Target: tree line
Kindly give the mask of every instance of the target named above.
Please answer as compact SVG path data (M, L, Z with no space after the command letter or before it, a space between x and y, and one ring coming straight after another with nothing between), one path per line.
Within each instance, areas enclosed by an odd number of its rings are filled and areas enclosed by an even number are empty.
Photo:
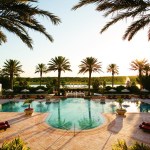
M58 92L58 95L60 95L60 85L65 81L61 80L61 75L62 71L64 72L68 71L72 71L70 63L68 59L62 56L57 56L59 57L51 58L51 59L47 65L43 64L42 63L37 65L35 68L35 73L39 73L40 75L40 80L40 87L43 79L42 74L45 73L53 71L57 71L58 72L58 76L56 78L57 82L55 82L57 86L56 88ZM85 59L81 60L81 64L79 66L79 73L85 74L83 73L89 73L89 77L87 78L81 78L82 80L85 79L87 79L83 81L86 82L88 86L88 95L90 95L90 90L92 78L92 73L99 72L97 73L103 72L101 68L102 68L102 63L97 60L96 58L92 57L86 57ZM133 61L132 61L130 65L132 67L129 69L136 71L140 72L139 73L136 79L136 80L141 86L141 88L145 87L149 89L149 85L147 84L149 80L150 74L150 66L147 60L145 59L141 60L137 60L137 59ZM15 78L21 76L19 75L25 71L22 70L22 66L20 62L21 61L9 59L11 60L6 60L2 69L1 70L1 77L5 77L9 78L9 85L12 90L14 85L14 80ZM119 74L119 67L115 64L109 64L107 68L107 72L110 72L112 76L111 79L112 87L113 89L114 83L114 76L115 74ZM100 82L108 82L104 80ZM44 78L47 79L48 81L48 78ZM17 78L20 79L22 78ZM70 78L65 78L68 79Z

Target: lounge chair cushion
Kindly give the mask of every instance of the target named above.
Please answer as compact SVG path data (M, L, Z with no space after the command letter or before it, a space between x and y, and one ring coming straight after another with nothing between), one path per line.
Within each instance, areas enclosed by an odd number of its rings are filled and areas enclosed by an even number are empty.
M10 126L8 122L9 121L4 121L6 122L0 122L0 131L2 129L7 130L5 129L10 128Z

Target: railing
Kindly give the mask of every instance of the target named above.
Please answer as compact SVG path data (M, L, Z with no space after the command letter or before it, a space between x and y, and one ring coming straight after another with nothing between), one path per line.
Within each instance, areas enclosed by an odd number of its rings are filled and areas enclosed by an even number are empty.
M58 144L60 144L58 146L60 146L61 140L64 142L64 138L68 133L69 135L69 130L66 129L66 131L52 143L46 150L50 150L49 149L53 150L53 147L57 147L57 143ZM61 129L65 129L65 127L61 126L59 126L63 128ZM63 143L63 145L64 145L64 144Z
M73 134L71 135L73 136L67 136L69 133L73 133L71 132L69 132L71 131L66 129L66 131L64 131L64 133L53 142L46 150L52 149L50 150L56 149L60 149L61 148L74 138L74 137L80 133L84 130L88 128L90 126L87 126L79 131L79 129L76 133L75 123L74 126ZM66 127L61 126L64 130L65 128ZM66 137L70 137L67 139L66 141Z

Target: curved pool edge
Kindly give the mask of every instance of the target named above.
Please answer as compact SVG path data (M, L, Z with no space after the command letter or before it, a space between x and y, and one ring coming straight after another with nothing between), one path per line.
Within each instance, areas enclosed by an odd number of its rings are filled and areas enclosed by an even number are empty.
M103 129L107 130L108 126L116 116L116 114L114 113L105 113L101 114L104 118L104 123L99 126L96 127L91 129L83 130L76 130L75 132L72 130L65 130L57 128L55 128L49 125L46 121L46 120L48 116L49 115L51 114L47 113L46 114L44 118L43 117L44 124L43 124L47 129L47 126L50 130L54 130L57 134L61 134L60 135L65 133L66 131L68 135L76 133L75 134L81 133L79 134L90 134L88 133L93 134L95 134L95 131L97 134L97 132L102 130L103 132L102 128Z

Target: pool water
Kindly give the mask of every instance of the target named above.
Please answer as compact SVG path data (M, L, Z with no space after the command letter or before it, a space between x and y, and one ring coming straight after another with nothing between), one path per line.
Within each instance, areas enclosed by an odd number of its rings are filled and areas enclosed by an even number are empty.
M50 112L46 120L47 123L51 126L55 128L67 129L72 130L81 130L94 128L99 126L103 124L105 120L105 119L102 114L105 113L115 113L116 108L118 108L118 104L112 100L102 104L99 102L81 98L68 98L64 100L60 100L59 102L51 103L42 102L34 101L32 102L31 107L33 107L35 112ZM150 112L150 105L144 103L136 102L126 101L123 103L123 107L126 108L127 112ZM11 102L0 105L0 112L23 112L27 105L23 105L23 102L19 101L21 102Z

